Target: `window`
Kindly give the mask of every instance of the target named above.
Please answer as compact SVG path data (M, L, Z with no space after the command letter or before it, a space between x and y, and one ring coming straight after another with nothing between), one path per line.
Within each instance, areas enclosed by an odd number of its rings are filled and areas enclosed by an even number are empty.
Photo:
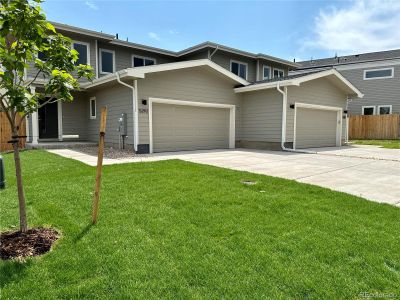
M284 77L284 70L280 69L274 68L273 73L274 78L279 78Z
M90 47L88 43L81 42L75 41L77 42L73 42L73 49L75 49L78 53L79 54L78 59L76 63L76 65L83 64L90 65L89 52L89 47Z
M115 52L110 50L100 49L100 74L104 74L113 73L115 70Z
M46 61L47 60L46 55L42 52L38 52L38 59L40 59L42 61Z
M133 67L147 66L156 64L156 63L155 59L144 57L137 56L133 56L133 61L132 63Z
M240 62L236 61L231 61L231 72L246 80L247 80L247 64L245 63Z
M379 79L389 78L393 78L394 74L394 68L386 68L384 69L365 70L364 71L364 80Z
M91 97L90 100L90 119L96 119L96 97Z
M381 115L391 114L392 112L392 105L380 105L382 106L378 106L378 114Z
M263 66L263 80L270 79L271 77L271 68L267 66Z
M375 106L363 106L362 109L362 115L374 115L375 113Z

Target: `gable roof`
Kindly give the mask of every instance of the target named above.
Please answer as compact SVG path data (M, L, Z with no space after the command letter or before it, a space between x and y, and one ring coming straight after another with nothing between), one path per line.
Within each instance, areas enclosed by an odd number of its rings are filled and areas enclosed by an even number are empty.
M299 62L297 63L302 66L298 69L306 69L313 68L330 67L340 65L354 64L356 63L369 62L394 59L400 58L400 49L396 49L394 50L383 51L377 52L363 53L359 54L335 57L326 58Z
M118 77L121 79L142 79L146 77L146 74L168 71L191 68L196 67L206 66L212 69L237 83L241 85L249 85L250 83L242 78L236 75L208 59L202 59L198 60L195 60L179 62L161 64L148 66L129 68L120 71L95 79L91 82L86 83L82 84L82 88L88 89L100 86L100 85L114 81L116 81Z
M349 95L353 95L361 98L364 96L359 90L337 71L334 68L329 70L317 71L311 73L290 75L285 77L268 80L253 83L244 87L235 88L234 91L237 93L247 92L261 90L280 87L289 86L299 86L303 83L321 78L330 77L334 78L339 84L340 82L340 87Z
M191 53L204 49L209 48L220 49L220 50L255 59L263 59L296 68L300 67L300 65L296 63L286 60L272 56L261 53L257 53L257 54L249 52L226 46L208 41L203 43L198 44L180 51L172 51L160 48L145 45L126 41L118 39L113 35L103 33L56 22L51 22L55 27L56 29L81 34L83 35L96 37L107 41L111 44L142 50L156 53L173 57L178 58Z

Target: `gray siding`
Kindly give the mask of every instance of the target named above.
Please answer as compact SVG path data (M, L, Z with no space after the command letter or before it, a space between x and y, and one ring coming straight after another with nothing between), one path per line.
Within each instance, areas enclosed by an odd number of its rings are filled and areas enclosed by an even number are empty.
M392 66L365 68L340 70L338 71L360 90L364 95L364 97L360 99L354 99L349 104L349 111L350 115L358 115L362 114L362 106L392 105L392 113L400 113L400 65L394 65ZM364 70L386 68L389 67L394 67L394 77L385 79L363 80Z
M242 129L241 140L248 142L281 142L282 106L282 95L274 89L265 90L245 93L243 96L241 108Z
M290 109L290 104L295 104L296 102L320 105L337 107L341 107L344 111L346 107L346 100L347 98L345 94L328 80L325 78L321 78L301 84L299 87L288 87L287 123L286 142L293 142L294 122L294 109ZM346 123L344 119L342 122L343 126L342 131L342 139L344 139L346 130Z
M133 104L132 106L133 97L131 89L117 84L103 88L90 93L88 99L94 95L96 98L96 110L97 119L90 119L89 114L87 114L88 124L87 128L88 134L88 140L96 142L98 141L100 120L100 113L101 107L107 106L108 110L105 142L109 145L118 146L119 142L118 121L122 113L126 113L127 115L128 138L125 140L127 145L133 145Z
M247 69L248 75L247 80L251 82L257 81L256 80L256 60L251 58L230 53L221 51L218 51L213 55L211 60L221 66L230 71L230 66L231 60L233 60L245 63L248 65L248 71Z
M289 68L287 66L279 64L265 60L261 60L260 58L258 66L259 78L258 80L263 80L263 66L267 66L270 67L271 71L271 76L273 76L273 69L276 68L284 70L285 77L286 76L287 76L289 72Z
M96 53L95 38L90 38L86 36L68 32L58 31L65 36L70 38L74 41L76 41L85 42L90 44L89 48L90 56L90 64L94 70L95 73L97 69L96 62ZM27 74L26 72L27 77L32 77L36 76L37 71L35 67L34 69L34 65L35 64L31 63L29 64L31 67L27 69ZM82 81L86 81L84 78Z
M79 140L87 140L88 136L89 109L89 96L83 92L78 93L74 93L74 100L71 102L62 102L62 114L63 118L62 121L63 131L63 135L79 135Z
M132 55L137 55L156 59L156 64L160 64L173 62L176 60L170 57L150 52L134 49L127 47L120 46L104 43L98 42L98 49L104 49L111 50L115 51L115 65L116 71L132 67ZM99 76L105 76L103 75L99 73ZM100 51L99 53L99 61L100 59Z
M138 99L148 99L152 97L200 102L218 103L227 104L232 104L237 106L236 115L236 139L240 139L240 113L238 113L241 96L234 93L233 88L236 84L225 77L206 67L197 67L193 68L156 73L146 75L146 80L138 80ZM139 144L149 144L149 124L148 113L139 113ZM139 100L139 109L148 109L148 105L144 106Z
M179 58L179 61L198 60L199 59L207 59L208 57L208 53L209 53L208 49L203 49L205 50L200 50L193 53L191 53Z

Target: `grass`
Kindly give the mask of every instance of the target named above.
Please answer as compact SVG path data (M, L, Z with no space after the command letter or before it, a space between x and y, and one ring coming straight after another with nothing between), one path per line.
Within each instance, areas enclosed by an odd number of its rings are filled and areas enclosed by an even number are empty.
M354 196L292 181L185 162L178 160L108 166L104 167L103 184L98 225L89 226L95 169L77 162L41 151L27 151L22 153L30 226L48 225L57 228L63 235L52 251L44 256L30 259L23 263L15 261L0 261L1 299L63 299L81 298L114 299L151 298L190 299L329 298L357 298L361 292L400 294L400 208L370 202ZM11 155L5 155L8 188L0 192L0 230L8 230L18 225L16 192ZM243 185L242 180L257 181L255 185Z
M400 139L396 140L356 140L350 141L353 143L363 145L373 145L380 146L384 148L393 149L400 149Z

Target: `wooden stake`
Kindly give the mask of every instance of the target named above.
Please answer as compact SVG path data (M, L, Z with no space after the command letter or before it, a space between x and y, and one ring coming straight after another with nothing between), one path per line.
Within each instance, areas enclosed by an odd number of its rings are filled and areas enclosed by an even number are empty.
M101 183L102 169L104 149L104 144L106 125L107 112L107 108L102 106L101 111L100 131L99 135L98 158L97 164L96 179L94 195L93 204L92 218L92 222L94 225L97 221L98 211L99 205L100 189Z

